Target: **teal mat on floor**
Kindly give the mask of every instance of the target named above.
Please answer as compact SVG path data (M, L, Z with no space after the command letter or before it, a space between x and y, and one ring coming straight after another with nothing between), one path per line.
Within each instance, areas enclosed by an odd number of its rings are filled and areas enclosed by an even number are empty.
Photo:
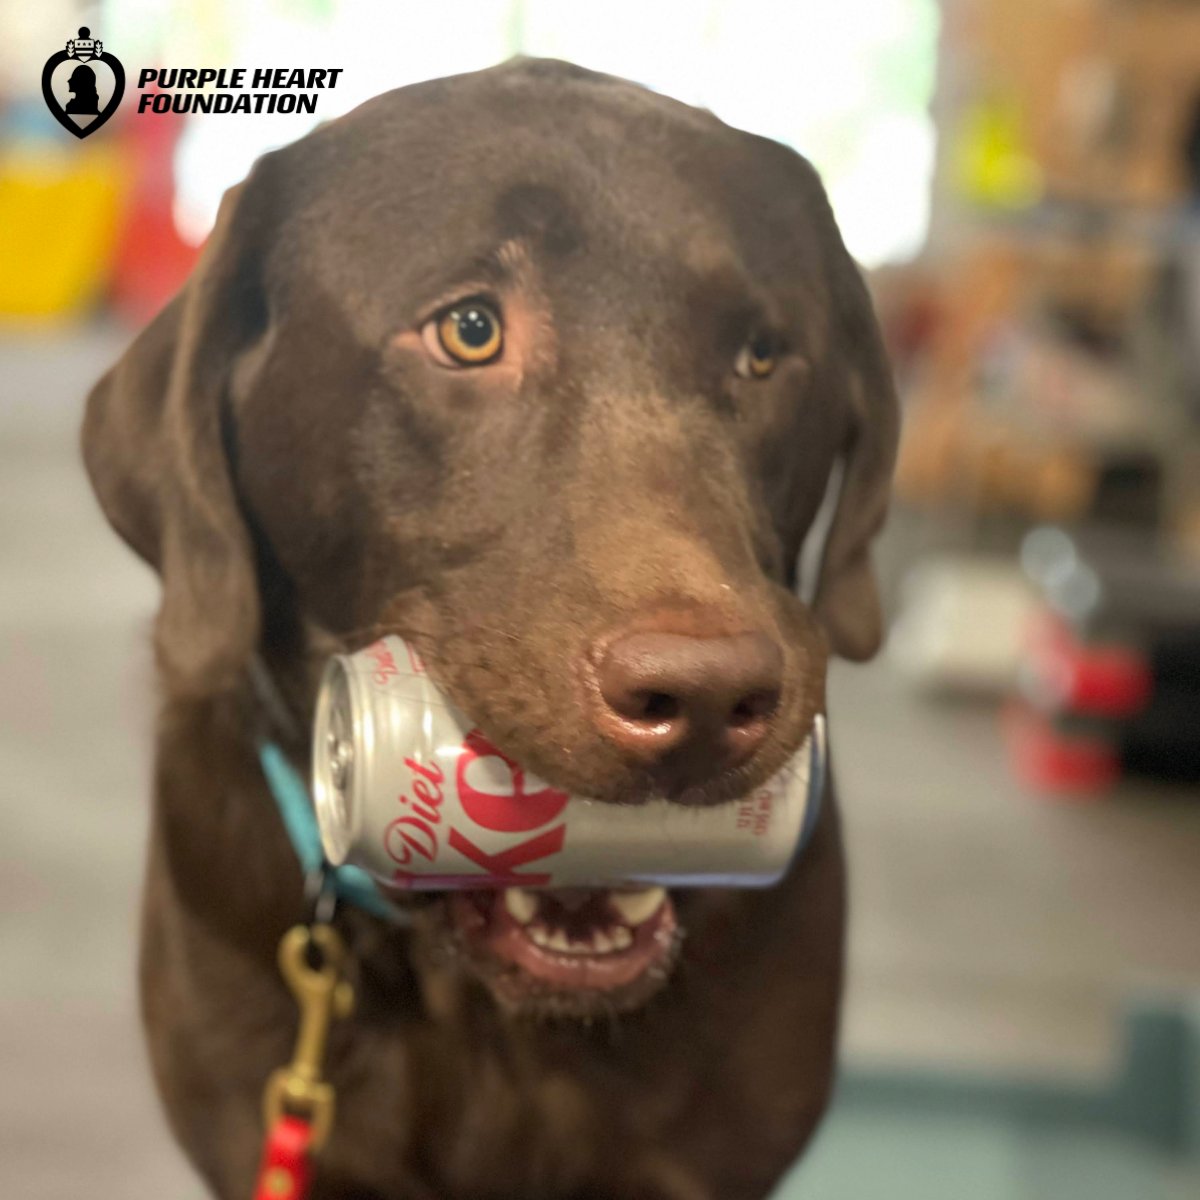
M810 1151L776 1194L781 1200L1200 1200L1200 1009L1160 1004L1136 1008L1128 1018L1123 1069L1109 1086L1088 1087L928 1073L846 1072L829 1118Z

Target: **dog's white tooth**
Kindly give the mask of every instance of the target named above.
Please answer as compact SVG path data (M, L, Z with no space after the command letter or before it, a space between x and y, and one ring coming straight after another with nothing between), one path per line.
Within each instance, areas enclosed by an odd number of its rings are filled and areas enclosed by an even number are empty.
M562 952L568 952L570 949L570 943L564 931L559 929L549 936L547 944L551 949Z
M527 928L528 935L533 942L540 947L549 948L549 934L547 928L542 925L532 925Z
M665 889L660 886L654 886L635 892L610 892L609 901L627 925L636 926L645 922L659 910L666 898Z
M613 928L610 935L613 947L617 950L623 950L628 948L632 945L633 939L633 935L630 929L622 925Z
M535 895L523 888L506 888L503 893L505 906L508 913L520 924L527 925L531 922L538 909L538 901Z
M606 933L602 930L597 930L592 934L591 945L592 952L602 954L610 953L614 947L614 943Z

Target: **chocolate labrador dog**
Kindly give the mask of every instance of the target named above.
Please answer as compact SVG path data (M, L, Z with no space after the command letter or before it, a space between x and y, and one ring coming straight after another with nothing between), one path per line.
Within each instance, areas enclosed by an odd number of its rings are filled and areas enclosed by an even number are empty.
M163 579L155 639L162 694L141 962L142 1003L156 1078L173 1131L217 1197L248 1198L261 1146L263 1081L291 1055L297 1008L275 965L280 934L306 915L300 871L255 758L265 702L249 680L257 662L305 728L325 656L392 631L416 644L441 685L496 745L558 787L620 805L659 793L682 804L720 803L769 778L801 744L823 704L826 652L867 658L882 636L868 545L884 519L897 435L897 405L864 282L844 247L814 169L791 150L637 86L559 62L519 59L492 70L398 89L264 158L228 196L194 276L91 393L82 436L88 472L111 524ZM328 1061L339 1109L313 1195L344 1200L764 1197L805 1145L829 1097L842 965L843 867L835 806L828 796L813 841L781 885L761 891L494 893L413 901L410 930L345 907L336 916L352 954L358 1009L333 1029ZM797 559L827 491L837 495L811 604L796 597ZM573 923L569 952L528 936L533 919ZM653 922L651 937L596 936Z

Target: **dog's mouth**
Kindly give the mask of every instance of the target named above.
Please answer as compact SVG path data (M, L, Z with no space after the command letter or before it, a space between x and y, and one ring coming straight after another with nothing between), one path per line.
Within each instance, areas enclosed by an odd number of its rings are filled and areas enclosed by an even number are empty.
M457 941L504 1007L582 1016L596 1010L623 1011L640 1005L666 981L681 937L671 896L660 886L633 889L564 889L535 891L518 888L457 893L448 898L448 915Z

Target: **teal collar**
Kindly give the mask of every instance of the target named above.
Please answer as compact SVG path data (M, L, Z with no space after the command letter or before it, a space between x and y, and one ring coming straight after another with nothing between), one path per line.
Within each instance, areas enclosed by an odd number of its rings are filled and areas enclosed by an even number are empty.
M367 912L399 923L408 921L404 911L386 899L366 872L352 865L330 866L325 859L314 809L305 783L277 743L261 739L258 749L261 766L281 818L306 879L323 874L336 899L353 905Z

